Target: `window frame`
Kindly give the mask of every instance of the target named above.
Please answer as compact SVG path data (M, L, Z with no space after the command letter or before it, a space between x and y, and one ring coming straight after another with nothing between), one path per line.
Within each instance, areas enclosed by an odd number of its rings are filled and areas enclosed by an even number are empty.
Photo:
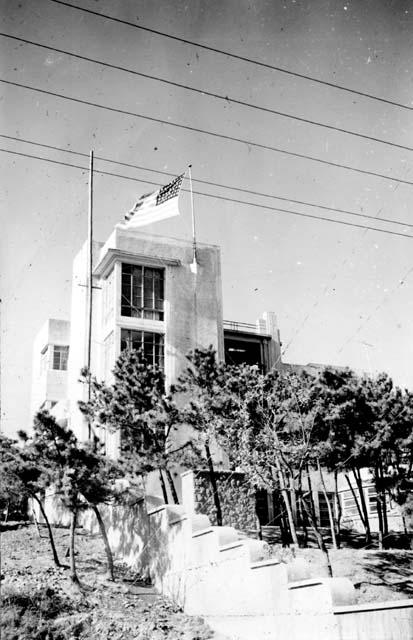
M165 314L165 269L158 267L140 264L136 264L127 262L120 262L120 316L122 319L127 318L142 320L158 321L163 322Z
M69 345L52 345L53 347L51 362L51 369L55 371L67 371L68 365ZM59 366L55 366L56 360L56 355L59 354L58 361Z
M165 366L165 335L160 332L149 331L144 329L136 328L120 327L120 352L127 349L131 349L140 350L145 358L152 366L157 365L160 369L164 370ZM134 347L133 344L134 340L132 334L141 334L140 339L140 347ZM152 344L152 353L148 359L148 351L145 347L145 345ZM145 342L146 337L152 337L152 343L149 339ZM125 333L129 334L129 339L124 338ZM121 345L124 341L128 343L124 346Z

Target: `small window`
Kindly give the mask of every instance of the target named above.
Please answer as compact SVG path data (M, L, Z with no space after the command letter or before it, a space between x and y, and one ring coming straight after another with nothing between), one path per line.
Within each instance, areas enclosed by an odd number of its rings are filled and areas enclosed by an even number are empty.
M53 348L53 370L67 370L67 364L69 348L68 346L56 346L56 344Z
M164 365L164 336L161 334L136 330L121 329L121 350L128 349L132 349L141 350L146 360L153 365L157 365L162 369Z
M358 517L359 515L358 509L352 493L350 490L347 490L342 493L342 502L343 516L351 518Z
M368 510L370 515L376 515L377 513L377 494L374 486L369 486L366 491L366 495L368 506Z
M121 301L121 315L130 317L164 321L164 270L128 264L122 264Z

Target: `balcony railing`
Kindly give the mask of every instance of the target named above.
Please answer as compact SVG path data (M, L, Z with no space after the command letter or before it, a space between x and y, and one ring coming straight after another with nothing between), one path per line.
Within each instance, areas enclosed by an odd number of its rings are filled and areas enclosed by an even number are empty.
M234 331L252 333L259 334L261 333L256 324L247 323L224 320L223 325L224 329L226 329Z

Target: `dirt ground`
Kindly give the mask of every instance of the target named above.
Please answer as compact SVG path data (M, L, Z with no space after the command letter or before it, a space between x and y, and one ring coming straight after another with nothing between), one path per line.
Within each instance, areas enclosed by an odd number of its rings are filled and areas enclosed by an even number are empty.
M40 540L33 525L13 524L1 532L2 578L1 584L2 612L0 623L0 637L4 640L128 640L204 640L218 638L200 618L186 616L173 604L156 594L151 586L146 584L135 574L122 565L116 565L116 583L110 582L105 578L106 568L103 546L99 536L93 536L81 530L77 532L76 539L77 561L80 579L87 589L84 595L73 588L68 577L68 570L54 567L49 545L46 529L42 527ZM69 538L68 529L56 528L55 534L60 562L67 563L65 556Z
M357 603L380 602L413 598L413 551L392 549L383 551L356 549L348 547L336 550L329 549L329 554L333 577L346 577L355 585ZM317 549L309 548L299 548L294 555L307 559L311 568L311 574L315 576L328 576L328 571L325 555ZM271 555L287 562L293 558L293 551L276 546L272 548Z
M6 640L140 640L220 640L201 619L187 616L176 606L155 593L154 589L124 565L116 564L116 583L106 580L105 555L100 537L78 529L76 537L77 562L80 579L87 589L83 595L74 589L68 577L68 569L54 567L46 529L42 527L40 539L33 525L22 525L14 523L1 532L2 578L1 582L2 612L0 620L0 639ZM413 552L397 550L383 551L345 548L329 552L334 576L348 577L355 585L359 603L377 601L413 598ZM295 554L309 560L314 575L327 575L325 557L317 549L298 549ZM54 528L60 562L67 563L66 553L70 532L64 528ZM292 551L276 546L272 550L272 555L287 563L291 559Z

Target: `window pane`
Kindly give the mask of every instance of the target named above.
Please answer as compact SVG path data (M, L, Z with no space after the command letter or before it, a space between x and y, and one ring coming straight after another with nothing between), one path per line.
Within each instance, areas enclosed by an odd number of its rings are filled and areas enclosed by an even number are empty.
M142 350L144 356L150 365L156 364L162 368L164 363L164 353L163 349L164 339L163 335L155 333L132 330L125 329L121 329L121 350L130 349Z
M69 346L53 346L53 370L67 370L67 366Z
M163 320L164 270L126 264L122 264L121 295L121 313L123 316L144 318L159 320Z

